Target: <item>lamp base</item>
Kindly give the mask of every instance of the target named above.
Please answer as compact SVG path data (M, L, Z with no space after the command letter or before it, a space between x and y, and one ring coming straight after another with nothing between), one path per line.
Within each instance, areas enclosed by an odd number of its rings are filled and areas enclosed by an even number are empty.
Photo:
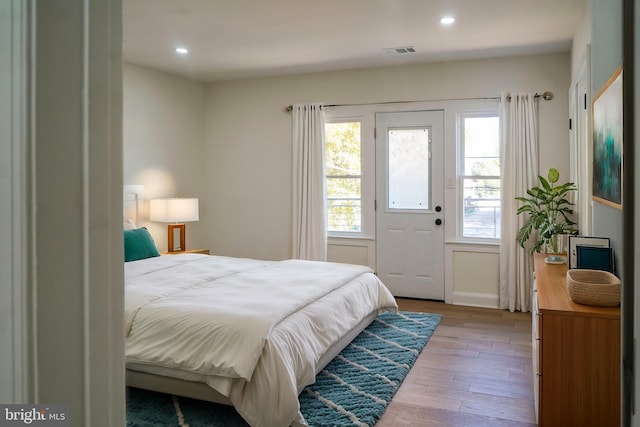
M180 224L168 224L168 252L180 252L185 251L186 247L185 238L185 230L186 228L184 223ZM174 243L175 235L175 231L177 228L179 231L179 246L177 249L175 246L175 241Z

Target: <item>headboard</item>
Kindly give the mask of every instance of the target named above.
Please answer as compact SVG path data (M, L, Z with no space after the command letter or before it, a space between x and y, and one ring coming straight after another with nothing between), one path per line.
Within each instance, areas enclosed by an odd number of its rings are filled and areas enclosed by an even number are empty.
M143 204L144 196L143 198L144 186L142 185L124 185L123 190L123 220L133 220L135 224L140 224L143 220Z

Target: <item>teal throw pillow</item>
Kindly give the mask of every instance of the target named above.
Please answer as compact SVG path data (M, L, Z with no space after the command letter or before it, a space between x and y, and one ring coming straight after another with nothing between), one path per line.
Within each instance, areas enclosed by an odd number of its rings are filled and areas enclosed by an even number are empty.
M143 259L160 256L160 254L150 234L146 228L142 227L137 229L129 230L124 230L124 258L125 262L133 261Z

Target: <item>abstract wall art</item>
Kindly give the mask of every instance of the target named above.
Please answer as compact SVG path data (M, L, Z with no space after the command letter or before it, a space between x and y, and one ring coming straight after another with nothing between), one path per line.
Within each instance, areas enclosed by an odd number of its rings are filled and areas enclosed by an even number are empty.
M620 209L622 208L622 195L623 139L622 135L623 129L623 102L622 79L622 67L619 67L613 75L608 80L594 99L592 111L593 115L593 171L592 200Z

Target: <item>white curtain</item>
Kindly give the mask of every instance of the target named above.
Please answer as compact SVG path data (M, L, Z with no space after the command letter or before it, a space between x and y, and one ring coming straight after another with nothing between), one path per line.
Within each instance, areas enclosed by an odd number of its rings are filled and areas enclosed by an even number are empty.
M292 131L293 153L293 229L292 254L293 258L321 261L326 261L327 255L326 208L326 199L324 161L324 130L325 120L324 105L319 103L299 104L293 105L293 124Z
M516 241L516 233L526 219L521 215L515 215L520 204L514 198L518 196L526 196L526 190L538 183L538 108L535 94L503 93L501 97L500 110L501 136L501 160L502 168L501 187L502 193L501 208L500 279L500 307L512 311L521 311L526 312L531 310L531 297L533 266L533 260L528 247L521 248Z

